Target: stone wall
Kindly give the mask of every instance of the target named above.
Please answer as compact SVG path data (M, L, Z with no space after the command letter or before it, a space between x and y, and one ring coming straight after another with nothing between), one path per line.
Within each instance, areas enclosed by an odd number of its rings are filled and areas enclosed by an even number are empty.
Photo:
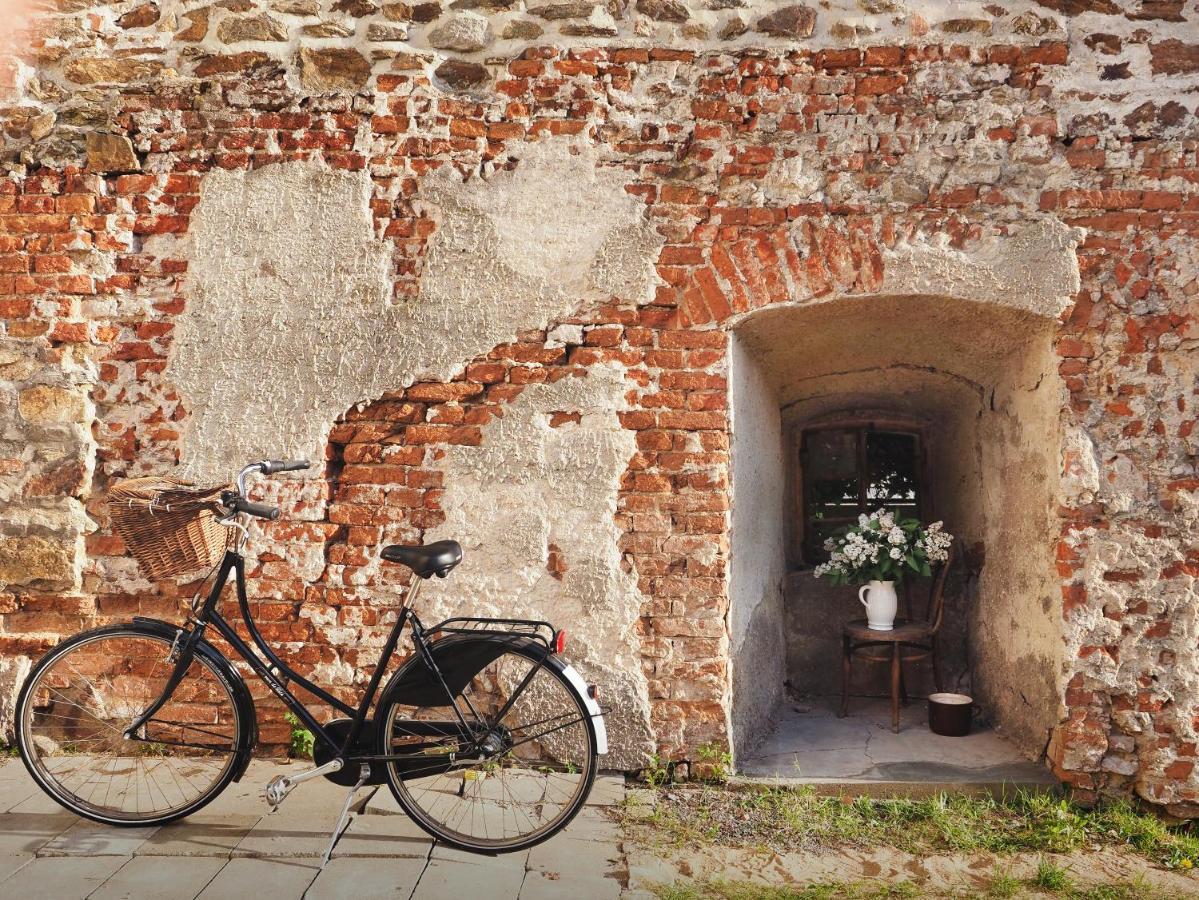
M811 6L731 0L583 3L228 0L218 3L63 0L37 16L0 68L4 177L0 184L0 392L4 395L0 532L0 715L29 659L80 626L133 614L176 617L188 588L145 582L109 529L100 496L111 479L177 467L211 478L262 452L321 453L323 472L266 489L286 510L282 521L256 529L251 589L267 637L349 694L381 641L403 578L377 565L376 545L469 529L479 560L513 563L492 581L484 568L464 572L457 600L579 620L581 667L625 699L618 762L632 766L651 747L676 758L730 738L728 329L753 308L878 295L886 282L913 293L1016 305L1053 320L1052 351L1063 388L1058 407L1060 503L1049 514L1056 569L1048 587L1033 579L1021 600L1060 622L1064 710L1047 752L1056 773L1085 792L1136 792L1185 816L1199 810L1199 667L1192 652L1199 628L1195 314L1199 282L1196 98L1199 82L1199 13L1193 0L1048 0L1003 4L844 0ZM1052 291L1005 293L1004 277L1023 267ZM278 708L266 704L265 740L286 740ZM1064 247L1081 277L1062 297ZM489 490L491 522L467 486Z

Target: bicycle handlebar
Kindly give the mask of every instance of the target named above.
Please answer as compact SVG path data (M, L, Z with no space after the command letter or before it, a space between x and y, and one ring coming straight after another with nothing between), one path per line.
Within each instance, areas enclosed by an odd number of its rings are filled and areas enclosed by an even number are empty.
M262 473L269 476L278 472L283 472L305 470L311 467L311 463L306 460L266 460L260 463Z
M306 470L312 466L308 460L263 460L247 464L238 475L236 479L237 491L226 491L222 496L222 504L235 513L245 513L252 516L273 521L277 520L280 514L279 508L251 501L247 498L246 479L251 473L258 472L265 476L281 472Z
M251 501L241 497L232 492L226 492L222 499L225 505L236 512L243 513L256 517L274 521L280 517L280 508Z

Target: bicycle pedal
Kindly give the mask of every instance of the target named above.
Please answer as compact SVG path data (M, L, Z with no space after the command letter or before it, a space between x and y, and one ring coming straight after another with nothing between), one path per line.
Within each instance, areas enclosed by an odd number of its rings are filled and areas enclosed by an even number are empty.
M276 812L294 785L286 775L278 775L271 779L265 787L264 792L265 800L271 808L272 813Z

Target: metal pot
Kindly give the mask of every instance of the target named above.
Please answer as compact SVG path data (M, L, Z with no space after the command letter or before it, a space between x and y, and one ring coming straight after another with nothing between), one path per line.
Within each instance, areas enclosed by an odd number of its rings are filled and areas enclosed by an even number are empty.
M936 734L955 737L964 736L970 732L973 704L972 697L963 694L949 693L934 693L928 697L928 720L930 729Z

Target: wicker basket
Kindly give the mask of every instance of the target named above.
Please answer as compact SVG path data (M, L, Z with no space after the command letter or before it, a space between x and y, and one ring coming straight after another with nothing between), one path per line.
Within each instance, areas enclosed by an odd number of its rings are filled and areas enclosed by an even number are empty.
M215 513L224 486L202 488L169 478L145 477L121 481L112 486L107 495L107 503L115 529L147 575L153 579L172 578L214 565L223 553L229 539L230 530L217 522Z

